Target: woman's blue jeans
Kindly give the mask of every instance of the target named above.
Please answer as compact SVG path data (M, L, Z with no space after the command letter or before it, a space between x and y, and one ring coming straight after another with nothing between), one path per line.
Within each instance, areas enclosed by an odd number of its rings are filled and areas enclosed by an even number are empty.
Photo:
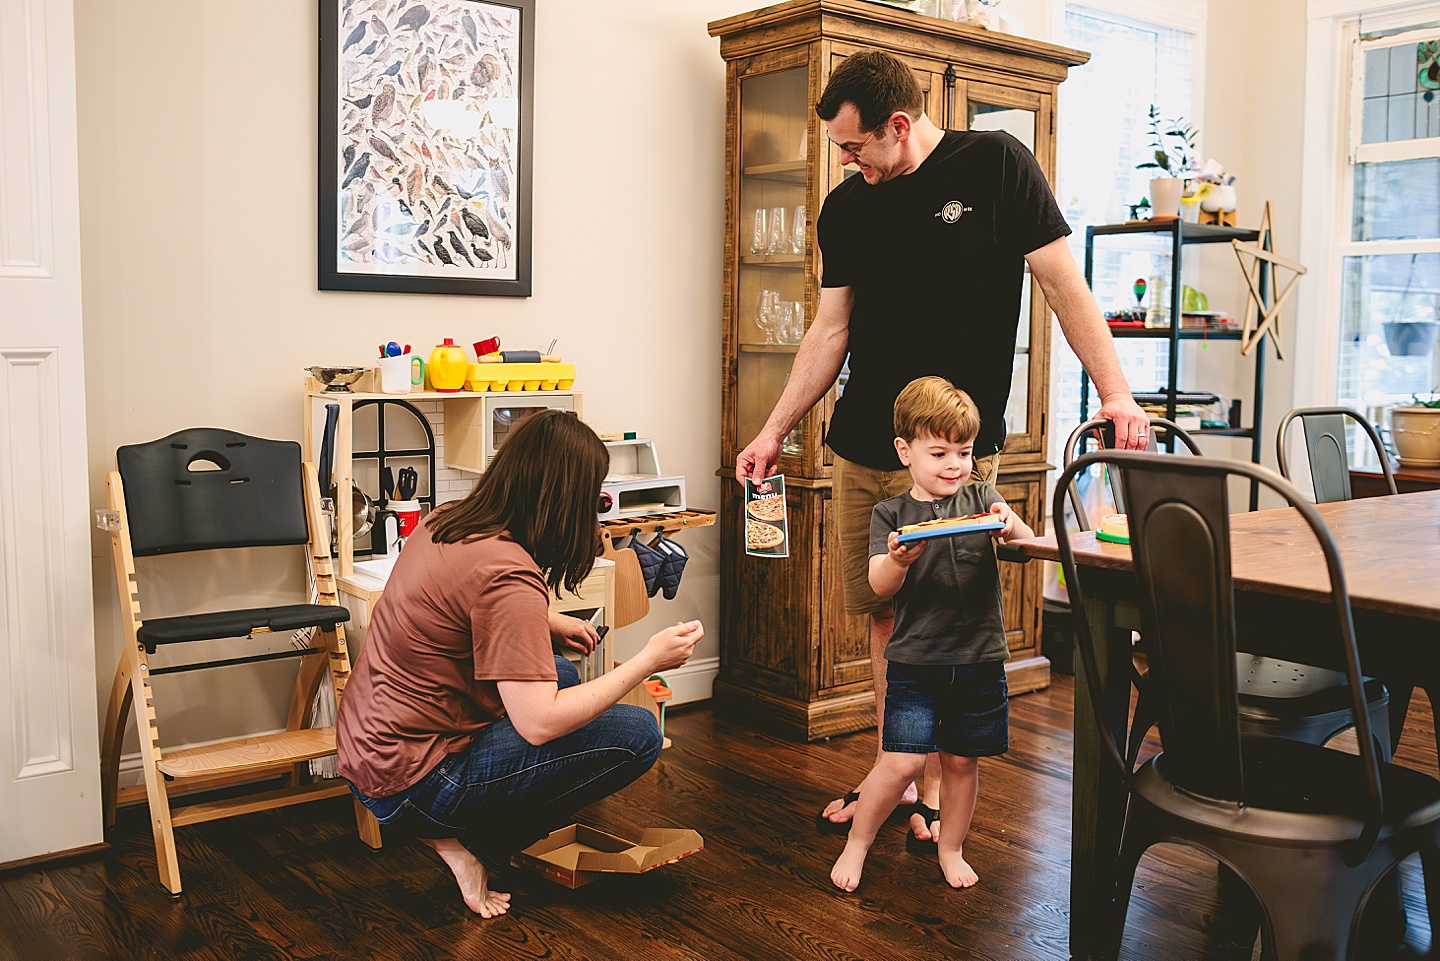
M398 795L373 799L351 789L384 826L416 838L458 838L491 869L505 864L508 857L566 823L574 812L623 788L651 768L659 755L662 739L653 714L640 706L617 704L577 731L538 746L529 744L506 718L479 731L467 750L449 755L418 783ZM577 670L566 658L555 656L560 689L580 684Z

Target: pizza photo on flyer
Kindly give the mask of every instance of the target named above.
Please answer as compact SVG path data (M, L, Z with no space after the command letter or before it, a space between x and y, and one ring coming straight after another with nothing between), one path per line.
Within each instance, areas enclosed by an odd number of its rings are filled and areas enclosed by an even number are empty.
M746 479L744 493L745 551L748 555L774 558L788 556L788 520L783 475L776 475L759 481Z

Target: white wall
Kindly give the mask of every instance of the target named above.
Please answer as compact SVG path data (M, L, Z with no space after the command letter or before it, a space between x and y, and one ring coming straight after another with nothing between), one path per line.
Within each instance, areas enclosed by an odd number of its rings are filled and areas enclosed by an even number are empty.
M1307 19L1305 0L1210 0L1202 152L1221 161L1237 177L1238 225L1258 226L1266 200L1272 201L1276 253L1298 261L1304 220L1300 190L1302 161ZM1294 294L1282 314L1282 348L1286 360L1276 363L1273 348L1268 346L1262 445L1265 463L1274 466L1274 429L1291 404L1295 380L1306 375L1295 366L1297 339L1321 334L1322 327L1298 315ZM1253 391L1252 357L1241 357L1232 342L1199 352L1191 383L1248 398ZM1238 313L1245 303L1246 286L1233 253L1226 247L1204 251L1205 285L1211 301ZM1206 439L1207 449L1220 456L1222 443L1231 448L1222 455L1248 459L1248 440ZM1278 272L1282 288L1290 274Z
M541 346L558 337L560 353L577 363L587 420L601 430L637 430L657 438L666 471L686 474L691 505L717 507L724 101L723 64L705 23L738 12L735 0L613 0L604 4L539 0L536 20L533 297L528 299L330 292L316 290L317 7L292 0L256 0L242 5L188 0L75 0L91 492L97 506L117 446L207 424L270 437L301 438L301 368L314 363L362 363L383 340L405 340L424 352L448 335L465 344L496 333L508 347ZM161 727L164 744L220 737L228 727L210 706L220 684L246 701L233 721L255 731L283 726L285 702L261 690L261 669L240 667L161 680L184 688L180 715ZM718 536L710 529L681 535L692 555L678 599L655 601L651 618L620 633L622 658L665 622L699 616L710 630L696 657L718 654ZM121 639L108 540L94 539L98 667L105 696ZM160 602L194 584L188 568L171 565ZM248 565L268 577L271 562Z

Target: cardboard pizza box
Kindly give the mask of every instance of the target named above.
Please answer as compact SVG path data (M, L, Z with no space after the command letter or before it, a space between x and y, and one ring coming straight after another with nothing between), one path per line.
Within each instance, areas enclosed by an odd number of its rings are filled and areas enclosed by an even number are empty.
M579 824L573 824L558 830L511 857L512 865L539 872L552 881L573 889L585 885L607 873L640 874L673 862L703 849L703 840L697 831L686 829L647 828L638 843Z

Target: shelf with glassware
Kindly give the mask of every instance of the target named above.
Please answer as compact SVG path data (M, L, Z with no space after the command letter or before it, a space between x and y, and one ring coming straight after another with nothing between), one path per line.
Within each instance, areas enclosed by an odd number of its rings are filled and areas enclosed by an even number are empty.
M875 720L867 617L845 615L832 491L833 457L823 441L846 371L784 439L775 471L785 474L791 556L781 562L744 555L744 495L734 476L735 457L762 429L788 381L800 338L819 306L821 267L813 226L823 199L848 173L813 109L813 100L844 56L869 46L889 49L915 70L930 118L948 128L1005 130L1022 139L1052 177L1055 163L1053 109L1057 84L1088 55L1052 45L983 31L859 0L793 0L710 23L727 70L725 219L722 334L721 541L721 671L715 685L716 710L806 740L871 727ZM1032 526L1039 526L1044 510L1050 314L1027 274L998 488ZM1041 565L1001 565L1010 650L1007 677L1012 694L1049 683L1048 662L1038 655ZM783 306L777 320L765 314L770 301L792 304L789 334Z
M1186 309L1184 275L1186 249L1195 245L1228 244L1232 241L1259 241L1264 249L1270 249L1270 237L1254 229L1190 223L1178 218L1086 227L1085 278L1100 303L1121 305L1146 316L1145 326L1111 326L1114 339L1160 339L1168 342L1166 382L1153 387L1164 399L1163 417L1175 422L1180 403L1179 368L1180 342L1239 341L1242 334L1234 324L1215 324L1209 315ZM1254 348L1253 384L1248 425L1237 422L1238 409L1231 414L1228 426L1186 428L1190 434L1250 439L1251 460L1260 463L1266 343L1262 340ZM1087 421L1090 411L1090 381L1082 369L1079 421ZM1126 279L1142 269L1136 263L1147 264L1142 275L1151 277L1151 283L1129 287L1138 302L1132 305L1126 298ZM1105 256L1130 260L1117 271L1104 271L1097 260ZM1258 485L1251 484L1250 510L1258 507ZM1263 294L1268 279L1262 270L1259 282ZM1162 442L1173 451L1173 437ZM1166 261L1163 267L1153 267L1159 259ZM1198 325L1187 328L1187 318ZM1132 390L1150 386L1132 384Z

